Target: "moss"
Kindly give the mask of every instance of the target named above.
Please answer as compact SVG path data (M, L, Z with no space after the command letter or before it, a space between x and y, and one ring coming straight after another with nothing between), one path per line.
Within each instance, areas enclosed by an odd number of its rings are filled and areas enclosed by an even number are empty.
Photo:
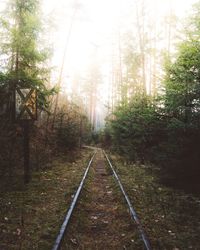
M200 235L200 200L196 197L187 194L182 191L178 191L160 184L159 180L151 167L151 166L136 164L126 164L123 159L113 155L112 157L116 170L120 177L122 182L141 221L150 239L153 249L198 249L200 244L199 233Z
M51 168L41 172L34 173L33 178L30 184L24 187L22 191L12 191L1 193L0 200L0 212L1 216L0 221L0 248L7 250L20 249L24 250L33 249L40 249L44 250L49 249L52 247L71 200L71 197L79 184L91 152L87 150L84 150L81 157L71 163L67 161L66 156L62 155L54 159L54 160L51 164Z

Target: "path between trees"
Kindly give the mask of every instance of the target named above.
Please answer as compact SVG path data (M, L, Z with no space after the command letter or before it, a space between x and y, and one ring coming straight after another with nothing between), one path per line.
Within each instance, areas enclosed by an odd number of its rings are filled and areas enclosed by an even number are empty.
M82 192L80 200L70 224L63 245L62 250L67 249L132 249L139 237L138 233L133 221L131 221L129 213L125 203L106 164L102 150L99 149L96 155L90 171L90 173L83 192ZM142 243L138 249L142 249Z

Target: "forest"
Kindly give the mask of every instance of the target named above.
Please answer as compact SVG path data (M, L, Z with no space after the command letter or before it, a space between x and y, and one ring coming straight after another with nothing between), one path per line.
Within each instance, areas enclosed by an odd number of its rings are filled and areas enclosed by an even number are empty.
M0 0L0 160L0 211L2 215L0 226L0 248L4 250L19 249L50 249L58 228L53 229L48 224L40 245L31 248L28 242L33 232L27 234L24 221L28 220L29 212L37 214L32 197L43 190L44 186L49 189L53 188L45 205L38 205L39 209L48 206L54 207L48 216L54 222L61 219L65 210L64 199L58 207L58 200L52 200L52 195L57 192L60 200L65 189L65 180L69 189L64 195L68 202L80 179L83 169L82 164L87 162L91 153L87 147L101 148L113 156L113 161L125 165L117 168L127 189L143 187L143 182L148 184L144 190L143 205L148 206L148 196L153 205L152 211L143 210L148 214L155 209L157 201L166 205L165 216L171 204L168 196L163 196L168 192L182 192L173 200L176 205L172 214L179 210L182 203L179 198L185 196L184 203L196 201L186 212L191 216L191 222L200 216L197 212L199 204L200 149L200 1L189 1L182 6L180 1L165 0L162 4L156 0L113 1L107 2L72 0L68 1L26 0ZM188 242L176 243L184 239L184 234L169 242L160 234L160 241L155 239L157 232L148 228L148 224L152 223L149 218L145 218L144 223L152 243L153 249L198 249L197 245L190 243L197 237L194 232L200 225L187 225L192 234L187 237ZM171 191L163 192L161 200L156 196L160 189L150 184L149 174L153 174L158 184ZM141 182L137 185L131 182L133 166ZM170 227L178 227L179 222L174 222L171 216L168 231ZM43 180L51 179L52 183L46 186L42 184ZM138 207L140 217L144 217L141 203ZM75 246L67 249L81 249L70 239ZM8 204L13 204L7 217ZM12 244L8 243L11 234L13 238ZM63 169L65 161L69 172ZM33 224L40 224L38 217ZM10 217L14 222L6 224ZM57 178L61 178L63 182L59 184ZM18 248L13 247L16 240ZM147 194L152 187L152 194ZM54 219L54 208L57 214ZM61 186L59 192L55 188ZM181 13L180 8L185 8ZM15 234L11 230L17 230Z
M118 152L125 155L131 161L149 162L161 168L166 181L178 187L188 188L193 192L199 192L199 185L198 183L200 158L199 151L199 55L199 17L200 5L197 3L191 16L187 21L181 35L181 41L176 42L176 49L175 53L171 55L169 50L164 52L162 78L157 82L158 65L156 65L159 55L155 48L151 48L154 62L151 71L150 79L151 87L148 94L146 87L146 68L144 64L149 60L146 54L149 49L146 44L145 37L141 35L140 54L132 49L126 57L126 67L128 78L122 80L120 102L114 109L107 122L105 134L110 143L114 145L114 149ZM141 76L134 75L140 72Z

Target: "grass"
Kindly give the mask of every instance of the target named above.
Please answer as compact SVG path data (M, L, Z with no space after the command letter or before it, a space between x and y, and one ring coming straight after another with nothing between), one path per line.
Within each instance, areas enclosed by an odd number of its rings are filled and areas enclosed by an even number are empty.
M118 183L114 176L112 171L108 163L106 164L107 170L107 171L110 175L109 179L110 179L111 188L113 189L115 197L119 201L119 205L118 209L122 214L125 209L127 210L127 214L126 218L122 218L127 220L127 224L130 219L131 221L131 215L130 215L128 206L122 193ZM129 249L140 250L144 249L143 247L143 243L140 236L136 225L134 232L133 230L130 232L125 232L126 237L125 237L124 241L127 242L124 244L125 248L125 249ZM133 224L136 224L134 223L136 222L132 221ZM132 238L132 240L131 241L128 239ZM130 236L131 234L131 238ZM127 241L126 239L127 237ZM128 241L128 245L127 243Z
M91 191L90 186L91 186L94 175L94 171L92 167L91 166L89 171L82 190L80 195L81 197L82 198L78 199L77 204L74 211L70 222L69 227L64 238L61 248L61 250L68 249L70 250L78 248L78 242L82 241L86 240L81 238L83 233L85 229L85 225L89 224L88 223L87 208L86 204L90 204L92 202L91 197ZM69 232L71 233L69 235L68 231Z
M200 244L200 240L199 236L200 232L200 198L187 194L182 191L178 191L164 186L160 184L158 179L151 166L140 165L136 164L126 164L123 159L113 155L112 158L116 170L119 175L123 185L130 198L134 207L149 238L153 249L175 249L187 250L190 249L199 249Z
M34 173L31 183L23 188L23 190L2 192L0 196L0 249L5 250L12 250L17 249L26 250L33 249L44 250L51 249L64 218L64 216L69 205L73 194L78 186L88 161L91 151L84 150L78 160L69 163L64 155L57 157L45 171Z
M13 250L17 249L26 250L32 249L43 250L51 249L63 220L72 197L79 184L89 159L90 151L85 150L77 161L68 162L65 156L57 157L46 170L34 173L31 183L21 190L19 189L1 192L0 199L0 250ZM150 240L153 249L170 250L178 250L199 249L200 243L200 198L166 187L160 184L158 179L151 166L135 164L127 164L123 159L113 155L112 158L113 164L132 203ZM90 236L86 234L84 239L81 238L84 235L85 227L88 223L87 210L92 198L91 187L94 176L94 170L91 168L78 205L81 209L77 210L70 224L70 232L73 232L66 239L68 249L77 249L77 242L88 240ZM142 249L141 240L136 231L124 231L121 240L126 249ZM111 175L109 175L109 185L118 204L118 212L122 214L121 223L124 223L125 215L124 211L126 205L116 183ZM109 168L107 173L111 174ZM121 226L117 225L116 230ZM115 223L111 226L115 227Z
M104 195L102 196L105 201L99 200L94 202L94 196L96 196L96 185L100 185L95 178L95 170L97 162L94 161L83 189L80 200L79 200L74 213L63 243L61 250L68 249L113 249L128 249L143 250L143 244L134 224L135 223L130 223L130 219L129 212L126 206L121 193L116 183L108 166L106 164L106 176L102 177L102 182L106 183L107 189L111 194L110 198L113 203L113 207L106 207L109 198ZM94 217L97 223L91 224L91 218ZM107 219L109 224L102 224ZM99 210L98 208L103 206L103 208ZM104 182L106 178L108 180Z

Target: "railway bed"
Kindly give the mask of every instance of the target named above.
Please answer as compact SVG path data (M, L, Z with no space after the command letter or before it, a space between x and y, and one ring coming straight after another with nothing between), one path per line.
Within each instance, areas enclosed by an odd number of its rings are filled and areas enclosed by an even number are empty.
M87 167L82 180L74 196L54 245L52 250L79 249L151 249L150 243L133 207L107 154L102 149L96 149L94 154L90 160Z

